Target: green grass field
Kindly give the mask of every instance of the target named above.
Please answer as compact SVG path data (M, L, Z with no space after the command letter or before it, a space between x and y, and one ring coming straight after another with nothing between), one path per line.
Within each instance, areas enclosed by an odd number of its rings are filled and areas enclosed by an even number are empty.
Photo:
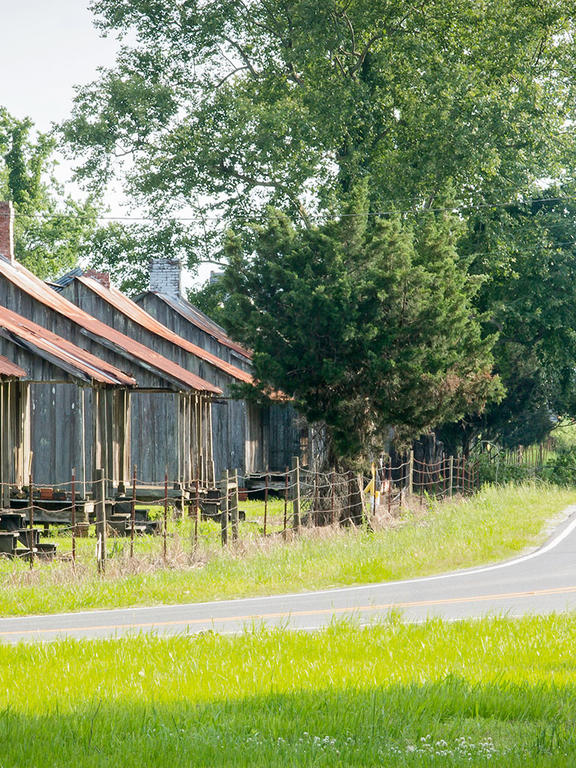
M576 764L576 667L573 656L576 639L575 616L515 620L493 619L448 624L435 620L423 625L403 625L397 617L369 629L341 623L314 634L264 630L235 637L211 635L165 639L142 636L119 641L54 643L35 646L0 647L0 765L4 768L32 768L179 767L259 767L356 766L360 768L408 766L555 766L567 768Z
M218 543L216 524L202 523L210 529L202 546L192 555L190 543L190 522L174 523L170 529L168 560L164 563L161 556L162 537L148 537L138 541L137 558L129 559L127 539L110 540L106 577L97 575L94 560L94 539L79 540L80 559L76 568L69 562L57 561L30 569L26 563L3 561L0 572L0 615L17 615L133 605L201 601L304 590L412 577L480 564L508 557L543 540L545 523L576 499L575 490L535 484L527 484L503 488L487 487L469 499L405 513L391 525L374 532L352 529L304 530L300 538L285 542L276 533L266 539L251 534L259 522L244 523L240 543L223 551Z

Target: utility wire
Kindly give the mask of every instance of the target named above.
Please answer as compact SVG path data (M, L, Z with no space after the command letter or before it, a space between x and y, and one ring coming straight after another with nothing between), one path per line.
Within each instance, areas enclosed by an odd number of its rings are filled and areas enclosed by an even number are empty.
M529 198L525 200L516 199L499 202L489 202L439 207L399 209L393 208L387 210L371 211L366 214L348 213L337 214L339 218L351 218L367 216L382 216L416 214L439 213L445 212L456 213L494 208L502 208L514 206L531 205L535 203L551 203L576 200L576 195L535 198ZM93 217L88 214L53 213L47 214L38 212L36 213L16 213L16 216L23 218L51 219L56 218L94 218L99 221L138 222L156 222L203 223L207 221L222 221L223 216L206 216L198 217L176 216L127 216L97 215Z

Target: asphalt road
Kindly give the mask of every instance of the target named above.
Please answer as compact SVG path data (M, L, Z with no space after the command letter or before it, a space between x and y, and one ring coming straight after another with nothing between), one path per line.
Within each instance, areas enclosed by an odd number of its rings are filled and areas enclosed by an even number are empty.
M0 643L48 641L66 637L81 638L102 638L149 632L165 635L209 631L220 633L233 633L261 625L311 630L327 625L335 618L352 617L363 623L383 618L392 611L401 613L405 621L418 622L435 615L451 620L497 614L515 616L576 610L576 506L565 510L565 519L554 530L548 542L538 550L503 563L425 578L304 593L203 603L106 610L0 619Z

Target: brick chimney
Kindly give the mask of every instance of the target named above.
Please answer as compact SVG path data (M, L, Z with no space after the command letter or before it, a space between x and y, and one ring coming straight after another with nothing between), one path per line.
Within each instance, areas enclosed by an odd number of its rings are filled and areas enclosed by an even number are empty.
M96 270L92 269L88 269L83 273L85 277L91 278L96 280L104 286L105 288L110 289L111 285L109 273L105 272L100 272Z
M182 297L182 265L179 260L161 259L155 259L150 261L149 266L149 291L157 293L162 293L174 297Z
M13 240L14 220L14 212L12 202L2 201L0 203L0 254L11 261L14 261L14 244Z

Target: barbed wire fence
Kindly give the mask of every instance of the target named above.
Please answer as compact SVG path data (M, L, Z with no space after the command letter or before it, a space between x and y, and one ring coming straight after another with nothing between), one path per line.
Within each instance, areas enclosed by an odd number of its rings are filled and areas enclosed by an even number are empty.
M525 452L482 451L472 456L443 456L434 462L419 461L411 451L402 461L379 460L368 475L354 471L316 470L301 466L298 458L282 471L240 476L237 470L226 470L215 487L205 488L198 478L187 484L169 480L167 472L162 481L149 481L139 476L136 466L128 480L119 484L97 469L93 482L79 482L73 469L70 481L56 485L36 484L31 474L23 487L0 483L0 560L24 563L30 568L55 558L73 564L95 563L98 572L104 574L110 560L137 563L171 564L201 560L224 547L241 554L244 546L294 540L302 533L348 527L376 528L384 526L407 509L414 511L445 500L469 496L485 482L545 478L551 452L539 446ZM576 468L567 470L570 481L576 480Z
M374 526L380 519L395 516L402 507L471 492L476 484L474 467L464 459L450 457L434 464L423 464L411 455L407 461L394 465L381 462L368 476L350 471L316 471L301 466L298 459L282 471L253 474L241 479L237 470L225 472L214 488L205 488L198 478L186 485L168 480L151 482L139 476L135 466L130 480L117 485L98 469L92 482L78 482L74 469L69 481L58 485L36 484L31 474L25 486L0 485L3 502L0 511L0 558L25 562L30 568L55 558L75 563L96 562L98 572L105 574L108 560L120 556L130 560L146 558L169 563L175 551L193 558L201 556L203 551L257 541L292 540L304 531L333 527Z

